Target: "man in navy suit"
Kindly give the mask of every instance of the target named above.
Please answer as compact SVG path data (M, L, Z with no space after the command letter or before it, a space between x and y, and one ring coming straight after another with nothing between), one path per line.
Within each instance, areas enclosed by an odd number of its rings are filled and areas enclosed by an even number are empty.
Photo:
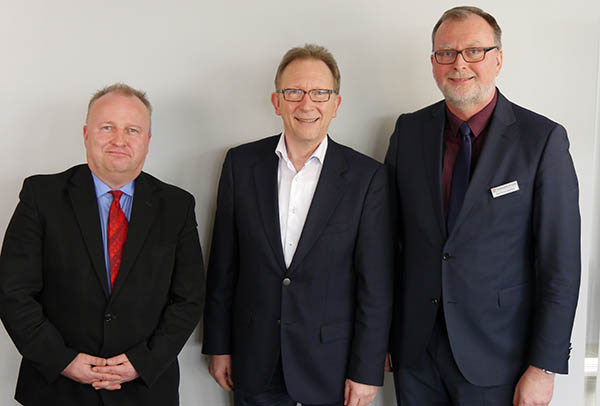
M203 264L194 211L194 199L191 194L165 183L142 171L151 138L150 124L151 106L144 93L123 84L115 84L98 91L90 101L83 134L88 164L77 165L59 174L31 176L24 181L18 205L7 229L0 258L0 317L22 357L15 399L25 406L139 405L174 406L179 404L179 372L177 355L192 332L202 313L204 289Z
M565 129L551 120L511 103L495 88L495 79L502 67L501 29L492 16L476 7L457 7L444 13L433 29L432 75L446 99L414 113L401 115L397 121L386 158L394 191L398 241L394 318L390 343L398 402L403 405L546 405L551 401L555 373L567 374L571 335L580 282L580 219L578 205L578 186Z
M340 75L335 59L325 48L313 44L287 51L279 66L271 99L276 114L283 118L283 133L231 149L226 156L220 180L212 245L208 269L203 351L210 356L210 373L225 390L234 391L235 405L332 405L365 406L375 398L377 387L383 385L383 368L391 319L393 252L390 219L389 188L385 166L328 138L329 123L336 115L341 99L339 92Z

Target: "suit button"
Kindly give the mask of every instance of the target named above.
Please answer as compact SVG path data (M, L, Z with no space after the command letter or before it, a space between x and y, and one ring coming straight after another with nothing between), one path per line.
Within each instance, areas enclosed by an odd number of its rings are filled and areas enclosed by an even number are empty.
M112 315L110 313L106 313L104 316L104 321L108 323L109 322L112 320Z
M438 299L436 298L431 298L431 303L435 305L439 304L438 303Z
M278 325L282 324L281 323L280 319L278 319L277 322Z
M446 261L450 259L451 257L450 253L446 253L448 252L444 253L442 258Z
M289 286L291 282L291 279L287 278L284 278L282 282L284 286Z

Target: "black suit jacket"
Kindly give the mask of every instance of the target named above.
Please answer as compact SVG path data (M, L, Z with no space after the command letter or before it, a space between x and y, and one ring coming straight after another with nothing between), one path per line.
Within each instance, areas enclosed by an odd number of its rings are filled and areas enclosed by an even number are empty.
M15 399L26 405L96 405L102 400L104 405L178 405L179 370L176 357L201 316L204 295L203 262L196 226L193 197L181 189L168 185L143 172L136 180L132 212L120 270L113 291L109 297L98 208L92 176L87 165L79 165L59 174L36 176L25 179L19 202L6 233L0 258L0 315L9 334L23 357L19 374ZM125 384L117 391L96 391L89 385L78 384L59 374L79 352L102 357L109 357L125 353L141 377Z
M330 140L317 186L296 252L288 269L285 265L280 234L277 178L278 158L275 152L278 135L229 150L225 159L220 181L215 224L208 270L203 351L207 354L232 354L234 387L255 393L262 392L269 381L281 353L287 389L292 398L306 404L332 403L343 399L345 378L372 385L382 385L384 360L391 317L393 253L390 222L389 191L385 167L371 159ZM282 283L285 277L290 279L290 285Z
M566 131L562 126L512 103L499 94L483 150L473 174L454 230L447 236L442 193L442 149L445 120L445 103L440 102L413 113L400 116L391 139L386 162L393 180L398 211L399 253L391 350L397 365L412 366L424 353L438 309L442 303L451 348L458 367L467 380L476 385L485 386L513 383L529 364L559 373L566 373L570 347L570 337L578 295L580 276L580 219L578 205L578 183L569 152ZM494 198L490 189L517 180L519 191Z

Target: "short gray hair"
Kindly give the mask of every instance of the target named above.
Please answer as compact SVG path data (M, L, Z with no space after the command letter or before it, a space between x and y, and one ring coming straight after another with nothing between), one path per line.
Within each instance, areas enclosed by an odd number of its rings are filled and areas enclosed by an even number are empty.
M448 20L464 20L470 15L477 15L483 18L491 27L493 29L495 44L499 49L502 48L501 39L502 31L495 18L490 14L477 7L471 6L459 6L445 11L433 28L432 35L432 51L434 46L435 35L442 23Z

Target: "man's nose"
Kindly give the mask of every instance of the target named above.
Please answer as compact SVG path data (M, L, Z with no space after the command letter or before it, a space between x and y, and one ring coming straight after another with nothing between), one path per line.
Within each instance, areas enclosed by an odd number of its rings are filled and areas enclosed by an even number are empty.
M456 69L464 68L468 66L468 62L464 59L464 51L459 54L458 53L455 61L454 64L453 64Z
M117 145L123 145L126 143L126 139L128 136L127 129L123 129L115 132L113 139L112 137L112 142Z
M309 93L306 93L303 98L299 103L299 108L306 110L312 109L316 103L311 100Z

